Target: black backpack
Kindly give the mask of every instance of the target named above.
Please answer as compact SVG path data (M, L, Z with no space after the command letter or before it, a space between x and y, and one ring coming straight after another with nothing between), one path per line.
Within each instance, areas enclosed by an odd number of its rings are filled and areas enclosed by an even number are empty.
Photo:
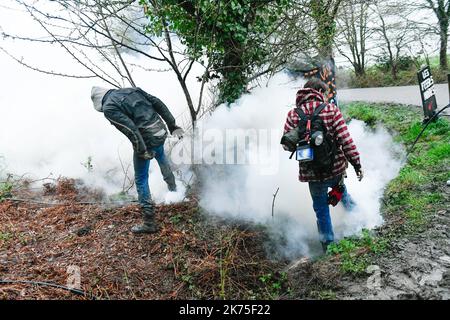
M299 148L309 146L313 152L313 157L312 161L304 162L302 164L308 167L312 170L318 173L329 173L332 171L337 148L337 146L333 138L328 132L324 122L319 115L322 110L328 105L324 103L317 108L315 110L312 115L306 115L300 107L296 108L295 110L299 117L299 125L282 136L281 144L287 146L288 150L292 152L290 159Z

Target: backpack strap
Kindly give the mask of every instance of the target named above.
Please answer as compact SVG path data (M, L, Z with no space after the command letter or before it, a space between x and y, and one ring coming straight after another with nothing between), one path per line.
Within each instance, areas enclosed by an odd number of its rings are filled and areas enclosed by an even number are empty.
M307 116L300 107L295 108L295 110L300 119L307 121L309 118L312 119L321 113L322 111L327 105L327 103L322 103L319 107L315 109L311 117L310 118L308 114Z
M312 118L314 118L320 114L321 111L322 113L322 111L327 105L327 103L323 103L317 108L316 108L312 116Z
M309 118L303 111L300 107L296 107L298 108L295 108L295 110L300 119L305 120L303 121L307 121Z

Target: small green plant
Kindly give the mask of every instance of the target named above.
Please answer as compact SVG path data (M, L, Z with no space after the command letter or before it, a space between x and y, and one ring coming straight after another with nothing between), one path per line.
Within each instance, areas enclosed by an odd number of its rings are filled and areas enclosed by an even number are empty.
M341 264L342 271L354 274L363 274L370 262L369 253L378 254L384 252L388 246L388 240L383 238L375 238L368 229L363 229L361 237L355 238L342 239L341 241L329 245L327 251L327 255L339 255Z
M383 238L381 238L377 239L372 236L369 230L363 228L361 241L364 246L365 246L372 252L376 254L384 252L387 249L388 245L388 240Z
M168 219L174 224L178 224L181 220L183 216L184 215L178 214L177 214L173 216Z
M6 181L2 182L0 182L0 202L6 199L6 198L10 198L12 195L12 191L14 187L14 185L8 178Z
M115 202L128 201L134 200L134 198L127 193L123 191L116 193L111 195L108 197L109 201Z
M264 285L266 293L268 294L271 299L275 299L280 296L281 293L285 282L287 281L287 274L286 272L282 272L278 274L267 273L259 277L259 279Z
M198 297L201 297L201 293L199 289L198 291L198 288L195 283L195 280L192 275L188 274L185 274L181 276L181 280L187 285L188 289Z
M323 290L319 291L312 291L310 294L312 298L320 300L336 300L336 293L331 290Z
M12 233L8 232L1 232L0 230L0 241L5 243L12 239L13 236Z

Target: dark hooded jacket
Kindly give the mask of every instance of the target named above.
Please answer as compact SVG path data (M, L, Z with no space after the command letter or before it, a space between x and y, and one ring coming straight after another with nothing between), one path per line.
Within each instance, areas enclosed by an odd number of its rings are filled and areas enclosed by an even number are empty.
M139 154L143 154L147 150L163 144L167 136L167 130L165 123L171 133L177 128L174 117L164 103L159 99L147 93L139 88L126 88L122 89L114 89L107 91L102 100L102 110L106 118L119 130L126 135L133 145L134 151Z

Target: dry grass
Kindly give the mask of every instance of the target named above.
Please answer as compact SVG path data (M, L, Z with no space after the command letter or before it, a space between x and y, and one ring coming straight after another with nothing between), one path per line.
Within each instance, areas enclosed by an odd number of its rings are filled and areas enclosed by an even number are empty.
M85 298L60 289L22 284L0 284L0 299L170 299L268 298L265 286L260 280L261 276L280 268L279 263L267 259L263 248L264 234L256 229L239 227L223 221L212 221L202 214L195 199L174 205L157 206L157 219L161 227L160 233L152 235L134 236L129 229L141 220L139 209L135 204L110 209L100 205L82 205L77 202L86 198L86 194L97 194L77 185L76 181L69 179L60 179L53 185L47 185L39 195L23 190L14 196L43 198L47 201L59 201L65 204L46 206L36 203L5 201L0 203L0 234L8 235L0 238L0 279L42 281L66 285L68 277L67 268L74 265L81 269L81 289L88 293Z

